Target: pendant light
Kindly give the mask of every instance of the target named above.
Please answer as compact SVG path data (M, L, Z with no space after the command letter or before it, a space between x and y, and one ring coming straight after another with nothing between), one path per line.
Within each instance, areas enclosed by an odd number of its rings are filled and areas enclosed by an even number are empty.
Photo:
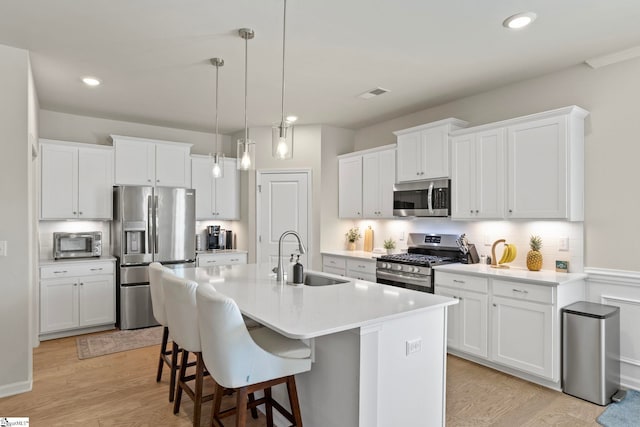
M218 117L219 81L219 67L224 66L224 60L220 58L213 58L209 61L216 67L216 84L215 107L215 151L212 157L212 168L211 172L213 178L222 178L224 174L224 154L219 151Z
M292 157L293 149L293 127L292 122L285 118L284 108L285 86L285 52L286 30L286 0L284 0L282 54L282 82L281 105L281 118L280 122L274 125L272 129L272 153L274 158L279 159L287 159Z
M241 170L248 170L255 169L255 142L249 139L248 133L247 114L247 98L248 86L247 82L248 66L248 40L253 39L255 34L253 30L246 28L239 29L239 34L245 41L245 88L244 111L245 128L244 137L237 141L237 168Z

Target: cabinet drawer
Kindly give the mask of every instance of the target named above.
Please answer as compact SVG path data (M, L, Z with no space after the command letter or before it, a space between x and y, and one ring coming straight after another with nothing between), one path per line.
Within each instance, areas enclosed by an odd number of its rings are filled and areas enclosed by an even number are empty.
M324 265L326 266L323 266L323 272L337 275L344 276L346 275L345 269L343 268L336 268L328 266Z
M484 293L488 293L488 279L480 277L447 273L435 271L435 284L452 288L457 288L470 291Z
M51 265L40 267L40 273L41 279L61 278L68 277L82 276L104 274L114 274L114 262L88 263L84 263L80 264L63 262L57 265Z
M372 275L375 277L376 271L376 262L374 261L363 260L347 259L347 272L350 277L354 277L354 274L363 274L361 273Z
M376 283L376 275L374 274L364 273L360 273L352 271L347 275L347 277L359 280L362 280L371 282Z
M224 265L247 264L247 254L243 253L236 253L232 254L227 254L205 255L197 255L197 265L200 267L204 267L216 265Z
M493 295L517 299L532 301L549 304L554 304L553 287L549 286L537 285L525 283L507 281L497 280L493 280Z
M323 265L327 267L345 269L346 267L346 259L341 257L329 256L325 255L324 257L323 255Z

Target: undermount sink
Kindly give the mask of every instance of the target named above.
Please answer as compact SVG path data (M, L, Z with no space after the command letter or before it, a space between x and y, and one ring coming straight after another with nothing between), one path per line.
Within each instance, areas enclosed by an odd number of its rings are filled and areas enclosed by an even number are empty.
M340 284L349 282L349 280L339 279L313 273L304 273L304 284L310 286L324 286Z

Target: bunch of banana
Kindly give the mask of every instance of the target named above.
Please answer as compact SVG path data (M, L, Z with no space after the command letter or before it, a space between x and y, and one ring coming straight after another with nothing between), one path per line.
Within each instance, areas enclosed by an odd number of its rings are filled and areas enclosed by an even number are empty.
M516 258L517 252L515 245L511 244L506 244L505 242L504 249L501 259L498 262L498 264L502 264L511 262Z

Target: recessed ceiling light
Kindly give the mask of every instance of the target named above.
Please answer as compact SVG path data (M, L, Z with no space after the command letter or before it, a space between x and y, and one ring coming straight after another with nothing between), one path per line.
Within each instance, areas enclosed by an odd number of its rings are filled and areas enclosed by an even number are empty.
M511 16L507 18L503 21L503 26L507 28L514 29L520 29L525 27L532 23L536 19L537 15L532 12L523 12Z
M93 87L97 86L101 84L101 81L98 79L94 77L83 77L82 80L85 85Z

